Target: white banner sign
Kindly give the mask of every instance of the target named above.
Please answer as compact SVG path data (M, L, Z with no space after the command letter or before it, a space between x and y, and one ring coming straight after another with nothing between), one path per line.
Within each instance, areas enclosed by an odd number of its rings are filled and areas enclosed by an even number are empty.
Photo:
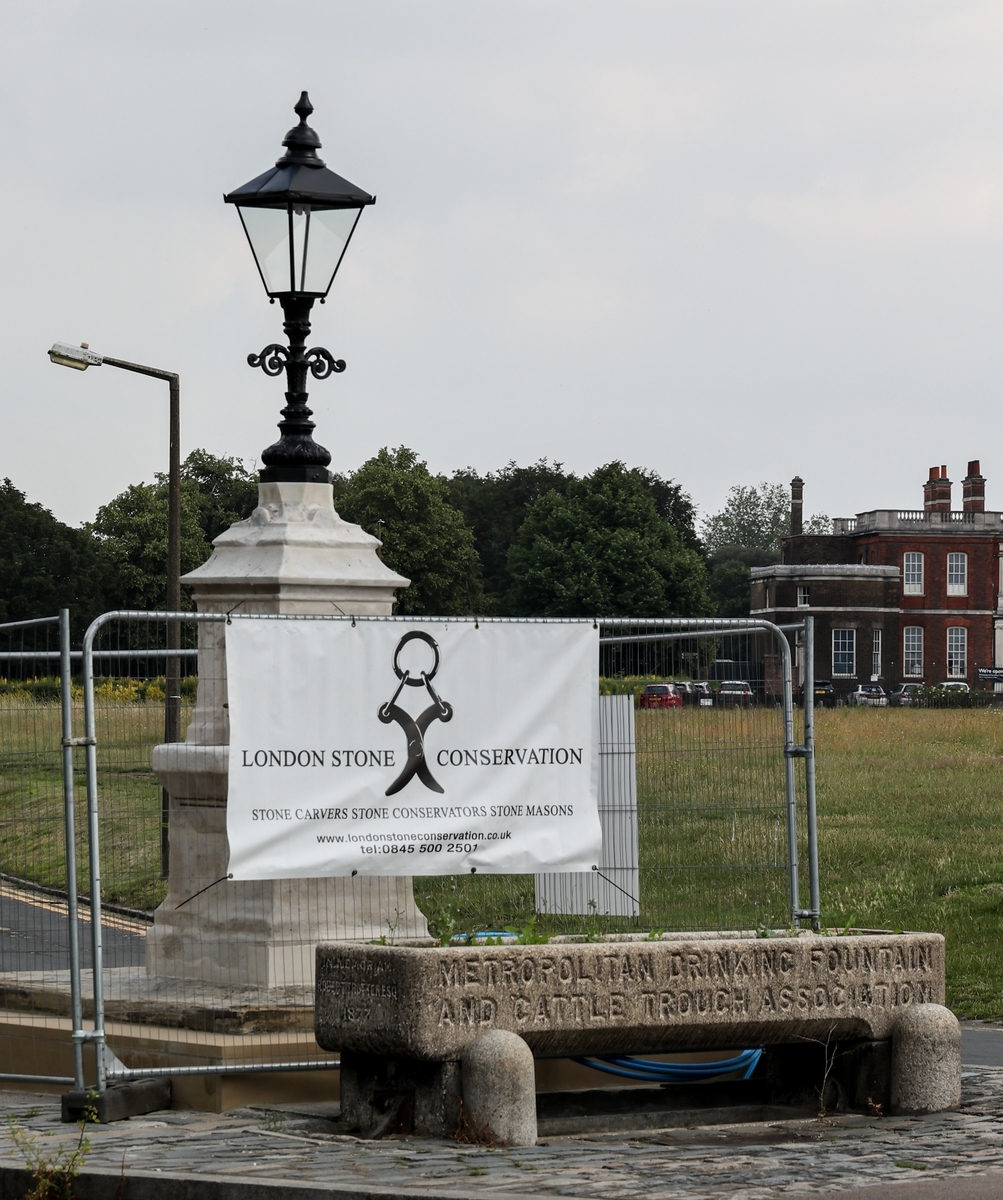
M230 743L227 821L231 876L239 880L367 874L420 875L590 870L599 862L601 835L597 809L598 761L598 632L590 622L544 623L266 620L234 617L226 629Z

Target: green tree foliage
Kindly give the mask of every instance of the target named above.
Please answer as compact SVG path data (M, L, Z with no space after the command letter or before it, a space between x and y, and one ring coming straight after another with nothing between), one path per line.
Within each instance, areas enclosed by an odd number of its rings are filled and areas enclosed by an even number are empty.
M712 555L731 546L751 550L771 551L779 555L780 539L789 534L791 511L789 490L782 485L763 482L756 486L735 486L729 490L724 508L704 522L702 531L704 542ZM831 520L823 515L817 514L804 522L804 533L809 534L828 534L831 530Z
M699 553L687 547L675 527L662 515L651 493L650 479L643 471L629 470L620 462L612 462L581 479L570 479L564 493L548 492L530 508L508 557L512 578L511 603L517 615L554 616L624 615L648 616L699 615L709 610L705 565Z
M709 588L714 615L728 617L746 617L750 615L750 567L769 565L777 561L779 556L777 552L730 547L710 557L709 563Z
M88 527L100 543L105 557L114 570L116 581L115 607L135 609L162 609L166 602L166 574L168 527L168 490L166 482L159 476L157 484L133 484L98 510L95 520ZM199 502L197 486L188 480L182 480L181 492L182 573L192 570L208 557L209 548L199 523Z
M756 486L735 486L730 489L723 510L705 520L702 530L705 544L710 554L710 592L716 616L748 617L750 608L750 568L780 561L780 542L790 531L791 507L789 490L782 485L763 482ZM817 514L804 521L804 533L809 534L828 534L831 530L831 520L826 516Z
M398 592L397 613L412 615L458 615L476 612L481 602L480 566L472 533L460 512L451 505L449 487L445 479L432 475L413 451L403 446L392 450L385 447L348 477L336 478L335 503L342 518L360 525L383 542L382 558L390 568L411 579L411 586Z
M101 508L87 530L96 537L115 577L115 607L155 609L165 605L168 526L168 476L158 473L153 484L134 484ZM194 450L181 467L181 573L192 570L209 558L212 540L235 521L247 517L256 505L257 484L237 458L218 458L203 450Z
M531 466L521 467L512 461L498 471L480 475L470 468L456 472L448 483L451 502L462 514L473 533L482 568L485 611L502 614L507 610L505 602L513 584L508 565L508 554L531 507L543 496L552 491L563 494L571 477L564 472L561 464L542 459Z
M77 632L104 609L106 594L114 589L99 547L88 532L65 525L40 504L28 502L24 493L18 490L8 478L0 486L0 621L15 621L56 614L61 607L68 607Z
M476 547L482 563L486 611L503 615L511 610L511 597L515 581L509 566L509 554L530 511L550 491L564 496L576 477L564 471L562 465L542 459L531 466L521 467L512 461L498 471L481 475L469 468L455 473L449 482L452 502L463 514L474 533ZM675 482L663 480L656 472L640 469L634 472L636 479L650 494L658 514L675 528L684 546L694 550L702 548L695 529L695 508L689 496Z
M696 509L691 497L683 491L680 485L670 480L664 480L654 471L638 468L637 472L655 503L658 513L674 527L683 544L688 548L703 553L704 546L696 530Z
M258 485L256 476L245 469L241 460L231 457L216 457L204 450L195 449L187 458L182 466L182 479L193 482L197 486L199 502L199 522L205 540L209 543L236 522L247 518L257 505Z

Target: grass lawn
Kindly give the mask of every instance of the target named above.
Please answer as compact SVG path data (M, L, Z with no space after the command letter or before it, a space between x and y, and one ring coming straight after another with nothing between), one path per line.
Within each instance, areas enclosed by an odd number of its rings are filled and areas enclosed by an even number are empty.
M854 709L821 710L817 715L819 833L823 918L827 924L938 931L947 937L948 1003L959 1015L991 1019L1003 1015L1003 709L966 710Z
M995 710L827 709L817 713L819 829L824 924L944 932L948 948L948 1002L960 1015L1003 1018L1003 711ZM541 917L539 926L598 933L624 928L746 927L783 923L786 904L781 756L777 752L780 714L774 709L725 712L687 709L636 713L641 920ZM99 707L99 780L105 898L147 909L157 905L166 887L159 873L160 788L149 769L150 749L161 739L162 709L158 703L111 702ZM0 699L0 870L60 887L64 885L58 704ZM417 900L441 929L524 927L533 922L533 876L416 879ZM81 889L87 891L84 785L77 774L77 824ZM807 879L802 868L802 902L807 902Z

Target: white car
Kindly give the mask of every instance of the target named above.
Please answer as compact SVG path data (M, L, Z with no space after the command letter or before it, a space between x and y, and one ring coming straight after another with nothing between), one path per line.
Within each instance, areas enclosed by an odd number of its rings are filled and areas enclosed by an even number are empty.
M949 681L939 685L940 690L944 691L966 693L970 692L970 687L967 682L959 681Z
M884 707L888 705L888 697L880 685L872 683L865 683L858 686L856 690L849 695L849 702L853 705L860 705L876 707Z

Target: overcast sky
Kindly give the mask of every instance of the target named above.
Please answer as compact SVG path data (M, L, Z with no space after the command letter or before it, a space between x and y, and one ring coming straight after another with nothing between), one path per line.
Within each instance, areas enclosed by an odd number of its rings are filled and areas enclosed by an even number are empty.
M88 341L96 351L181 372L183 454L196 447L253 460L273 440L283 384L247 367L246 355L281 337L280 310L268 305L235 213L220 197L273 164L301 88L309 90L327 165L379 198L364 214L326 307L317 309L313 340L349 362L345 375L312 385L318 439L332 451L334 470L351 470L384 445L410 445L438 471L553 458L582 473L616 457L680 481L705 513L719 508L731 484L806 478L805 509L842 515L873 507L918 507L928 466L945 462L958 482L969 458L981 457L990 507L1003 508L1000 408L1003 257L1003 3L920 0L307 0L289 6L257 0L39 0L0 12L3 406L0 473L71 524L86 520L118 491L167 467L167 386L103 367L81 374L50 365L45 352L53 340Z

